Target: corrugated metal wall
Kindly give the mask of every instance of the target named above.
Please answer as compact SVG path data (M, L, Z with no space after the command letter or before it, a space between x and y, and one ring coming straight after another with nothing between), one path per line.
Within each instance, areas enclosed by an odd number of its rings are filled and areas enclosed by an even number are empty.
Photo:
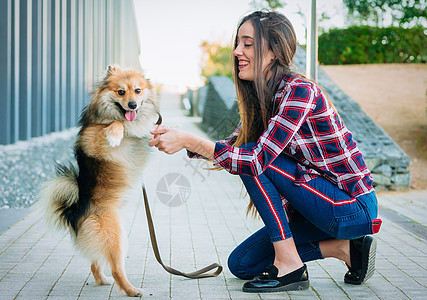
M0 0L0 144L8 144L68 128L76 125L80 112L87 102L94 83L108 65L113 64L140 69L139 58L139 39L137 31L133 0Z

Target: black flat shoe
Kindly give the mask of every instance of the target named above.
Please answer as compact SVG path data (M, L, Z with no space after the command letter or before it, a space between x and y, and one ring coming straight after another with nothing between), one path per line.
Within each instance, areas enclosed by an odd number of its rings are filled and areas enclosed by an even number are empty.
M373 274L375 269L376 247L376 240L371 236L365 236L358 239L350 240L350 257L352 268L349 267L349 271L345 274L344 282L350 284L359 285L363 283L370 278Z
M277 278L278 273L278 269L273 265L268 266L262 274L257 276L252 280L245 283L242 288L243 292L255 293L276 292L295 290L304 290L309 288L309 282L307 268L304 263L304 266L286 275Z

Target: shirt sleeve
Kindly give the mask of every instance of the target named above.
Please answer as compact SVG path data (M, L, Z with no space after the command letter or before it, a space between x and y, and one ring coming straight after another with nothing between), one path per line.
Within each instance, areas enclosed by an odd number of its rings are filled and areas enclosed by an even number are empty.
M230 146L231 146L234 144L237 139L241 127L241 123L239 123L239 124L235 130L234 129L233 133L226 138L217 142ZM195 152L192 152L187 150L187 156L190 158L197 158L206 159L205 157Z
M213 165L222 167L232 174L244 174L253 176L257 176L262 173L268 166L284 149L306 120L310 113L315 108L315 93L311 84L301 84L291 87L282 97L277 115L273 116L268 122L267 128L259 138L252 149L234 147L225 143L217 142L215 146Z

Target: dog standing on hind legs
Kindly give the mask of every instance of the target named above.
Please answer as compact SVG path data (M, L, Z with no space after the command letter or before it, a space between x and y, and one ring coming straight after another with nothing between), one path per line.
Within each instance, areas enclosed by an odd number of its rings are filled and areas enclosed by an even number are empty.
M44 183L38 196L38 202L43 206L48 221L57 227L69 230L76 247L92 260L91 269L96 285L112 284L113 280L104 275L102 267L105 263L109 263L114 280L120 290L124 290L128 296L142 296L142 290L134 287L127 279L124 269L124 261L127 244L127 238L122 227L120 212L122 206L136 189L140 196L142 180L141 173L149 151L148 141L150 137L149 130L157 117L160 124L161 119L156 98L151 85L141 74L132 70L109 66L104 77L95 88L90 102L83 111L80 120L81 127L76 140L74 152L78 167L57 165L57 177Z

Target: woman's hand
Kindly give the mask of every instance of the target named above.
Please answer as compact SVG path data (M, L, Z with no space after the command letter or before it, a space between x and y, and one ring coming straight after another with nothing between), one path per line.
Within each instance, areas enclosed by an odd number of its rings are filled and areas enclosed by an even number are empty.
M152 139L148 143L151 147L155 146L160 151L162 151L168 154L173 154L185 148L186 149L192 152L197 153L207 158L212 160L214 155L215 147L215 143L210 141L188 132L180 130L173 128L160 125L155 129L149 132L154 135Z
M149 132L154 135L152 139L151 138L149 142L149 146L155 146L160 151L162 151L168 154L173 154L185 148L186 137L186 133L177 129L160 125L155 129Z

